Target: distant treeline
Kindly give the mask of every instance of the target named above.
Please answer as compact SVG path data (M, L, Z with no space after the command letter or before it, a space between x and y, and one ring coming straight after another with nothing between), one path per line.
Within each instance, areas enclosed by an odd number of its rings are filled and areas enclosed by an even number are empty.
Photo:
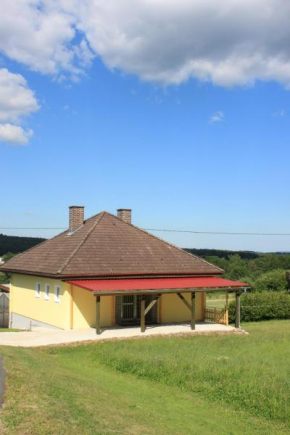
M186 251L190 253L204 258L207 257L217 257L227 259L232 255L239 255L241 259L249 260L258 258L261 254L257 253L253 251L233 251L227 250L205 249L198 249L193 248L189 249L183 249Z
M28 237L9 236L1 234L0 235L0 256L2 256L8 253L8 252L16 254L24 251L40 243L46 239L42 239L44 238Z

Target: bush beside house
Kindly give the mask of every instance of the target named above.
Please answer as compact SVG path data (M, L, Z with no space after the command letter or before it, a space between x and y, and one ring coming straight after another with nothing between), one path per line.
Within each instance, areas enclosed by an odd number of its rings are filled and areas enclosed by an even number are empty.
M264 291L260 293L248 293L241 296L241 322L257 321L275 319L290 319L290 294L286 292ZM229 308L229 317L230 323L233 323L235 319L235 302L231 302Z

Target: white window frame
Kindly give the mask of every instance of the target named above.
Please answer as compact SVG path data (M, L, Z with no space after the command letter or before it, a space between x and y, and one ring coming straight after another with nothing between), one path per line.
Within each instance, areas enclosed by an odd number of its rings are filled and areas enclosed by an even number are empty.
M54 301L57 303L61 302L60 301L60 299L61 287L59 285L55 285Z
M41 283L37 282L36 284L35 297L39 299L41 296Z
M44 299L47 301L49 301L50 297L50 286L49 284L45 284L45 288Z

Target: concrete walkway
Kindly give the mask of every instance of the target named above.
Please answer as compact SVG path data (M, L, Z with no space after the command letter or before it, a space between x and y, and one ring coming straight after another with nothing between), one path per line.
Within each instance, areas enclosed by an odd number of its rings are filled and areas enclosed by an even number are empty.
M243 332L232 327L219 324L203 323L197 323L195 331L191 331L189 324L176 324L147 326L145 333L141 333L140 327L108 328L104 329L100 335L96 335L95 328L72 330L55 330L40 328L36 330L19 332L6 332L0 333L0 345L27 347L33 347L55 345L91 341L99 341L121 339L126 339L134 337L144 337L160 335L185 334L213 334Z

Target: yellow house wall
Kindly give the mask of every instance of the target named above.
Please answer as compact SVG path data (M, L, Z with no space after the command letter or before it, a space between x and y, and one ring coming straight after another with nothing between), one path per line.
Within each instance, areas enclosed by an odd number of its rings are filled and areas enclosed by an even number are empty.
M159 313L159 323L184 322L189 322L191 315L189 310L176 294L163 294L161 297ZM203 320L203 316L204 296L203 292L196 292L195 305L195 311L196 321L200 321ZM188 302L191 303L189 293L184 293L183 295Z
M96 305L95 298L90 291L88 291L79 287L73 286L73 328L83 328L94 327L96 322L95 314L96 312L95 303ZM113 313L114 309L113 304L113 297L109 296L101 297L100 312L100 321L101 327L112 326L113 324Z
M11 281L10 296L10 312L18 314L59 328L66 329L70 329L70 286L67 284L59 280L25 275L13 274ZM60 286L60 302L55 302L54 297L55 287L56 285ZM50 293L48 301L44 299L44 292L46 283L50 285ZM40 298L36 298L36 286L37 282L41 284Z

